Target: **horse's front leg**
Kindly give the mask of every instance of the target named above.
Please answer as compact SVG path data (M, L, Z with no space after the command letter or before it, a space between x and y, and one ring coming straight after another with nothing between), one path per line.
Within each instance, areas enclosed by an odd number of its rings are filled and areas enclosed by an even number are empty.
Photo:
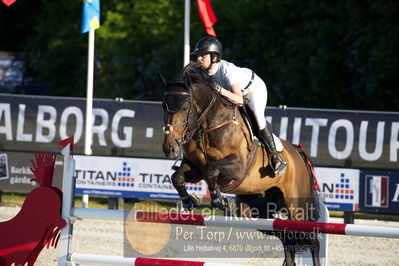
M193 209L198 207L200 203L199 199L188 194L188 193L185 187L185 182L198 183L201 179L201 174L197 171L191 168L189 164L183 161L182 161L181 165L175 172L171 177L172 183L179 195L182 201L184 209L191 211Z

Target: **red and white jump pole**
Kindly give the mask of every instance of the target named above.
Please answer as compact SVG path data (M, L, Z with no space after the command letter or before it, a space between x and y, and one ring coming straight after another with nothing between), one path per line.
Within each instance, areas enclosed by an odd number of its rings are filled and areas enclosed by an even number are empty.
M351 235L358 236L379 237L388 238L399 238L399 228L395 227L389 227L347 224L331 223L323 223L304 221L278 220L272 219L265 219L243 218L216 216L209 216L188 214L166 213L144 212L135 212L135 220L139 222L182 224L204 226L229 227L263 230L283 231L308 232L330 234Z
M73 263L81 264L108 265L127 265L134 266L152 266L156 265L163 266L232 266L232 264L215 263L207 262L190 261L176 260L165 259L145 258L127 258L118 256L100 255L88 254L72 253L70 260ZM241 265L234 264L234 266L239 266Z
M304 221L279 220L271 219L240 218L236 217L211 216L188 214L166 213L160 213L136 211L131 216L135 221L140 222L180 224L203 226L230 227L263 230L304 232L310 232L326 234L352 235L357 236L392 238L399 238L399 227L370 226L366 225L343 224L337 223L324 223ZM92 209L72 208L72 216L81 219L102 219L119 220L123 221L127 216L128 213L120 210L108 210Z

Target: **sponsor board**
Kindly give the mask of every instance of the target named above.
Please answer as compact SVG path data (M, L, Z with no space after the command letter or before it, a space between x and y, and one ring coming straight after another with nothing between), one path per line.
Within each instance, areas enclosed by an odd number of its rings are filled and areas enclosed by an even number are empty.
M173 160L150 159L136 158L111 157L91 156L80 156L75 156L76 162L75 178L76 184L76 194L82 194L118 197L145 198L168 199L177 200L179 197L171 181ZM357 211L359 202L359 170L331 168L315 168L321 190L320 194L321 198L329 209L351 211ZM206 182L202 181L196 184L186 184L186 188L189 194L195 193L204 199L209 199L209 194ZM233 195L227 194L231 198Z
M398 158L399 144L399 113L389 112L374 112L343 110L329 110L302 108L285 108L267 107L267 120L272 123L274 132L281 138L293 144L302 144L315 166L343 167L361 169L386 169L399 170ZM84 119L86 98L46 97L22 95L0 95L0 142L4 151L18 151L25 152L28 146L30 151L55 151L59 150L58 142L68 136L75 136L75 154L84 154ZM163 159L162 145L164 133L162 128L164 124L162 106L160 102L129 101L118 101L106 99L93 99L92 151L94 156L109 156L112 149L123 149L123 156L141 158L156 158Z
M0 191L14 191L29 192L33 189L39 185L34 181L30 181L34 176L30 169L32 166L32 160L34 160L34 152L6 152L1 154L0 155ZM57 156L57 161L56 159L52 186L60 188L62 187L62 176L63 162L61 156Z
M360 211L377 212L386 213L390 213L399 214L399 172L395 171L367 170L362 170L360 176Z
M171 177L174 171L170 169L174 162L173 160L150 159L134 158L111 157L89 156L75 156L76 164L75 176L76 188L76 193L81 194L98 195L116 197L151 198L166 199L180 199L171 181ZM190 195L194 193L203 198L207 193L207 187L206 182L202 181L195 184L186 183L186 188Z
M315 173L317 178L320 186L320 194L321 199L327 207L327 208L332 210L355 211L359 210L359 177L360 171L356 169L323 168L319 167L315 167Z

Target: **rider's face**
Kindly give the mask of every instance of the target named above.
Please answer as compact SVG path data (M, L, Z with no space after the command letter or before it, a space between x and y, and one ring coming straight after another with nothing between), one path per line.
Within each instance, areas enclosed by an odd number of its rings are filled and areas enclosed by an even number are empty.
M197 63L199 63L203 68L208 69L211 63L211 59L210 54L206 54L202 55L198 55L197 58Z

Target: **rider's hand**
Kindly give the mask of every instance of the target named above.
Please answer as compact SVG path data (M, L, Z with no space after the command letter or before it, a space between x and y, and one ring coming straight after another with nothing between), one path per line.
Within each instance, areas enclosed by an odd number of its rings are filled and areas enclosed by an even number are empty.
M221 94L221 92L223 88L222 86L221 88L221 86L217 84L218 85L216 85L214 90L219 94Z

